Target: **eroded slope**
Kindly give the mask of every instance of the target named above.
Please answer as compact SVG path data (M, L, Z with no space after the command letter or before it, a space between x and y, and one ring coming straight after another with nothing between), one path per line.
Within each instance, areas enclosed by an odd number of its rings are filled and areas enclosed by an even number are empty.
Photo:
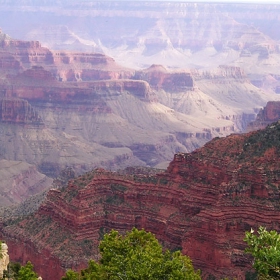
M22 261L29 259L34 263L36 268L45 279L59 279L65 268L82 268L89 258L98 258L97 244L104 233L113 228L122 231L128 230L135 226L155 233L165 246L172 248L180 248L193 259L195 266L202 269L204 275L211 274L219 277L226 276L245 279L245 272L251 269L251 260L244 253L245 244L243 240L245 231L263 225L269 228L279 229L279 164L280 148L279 144L280 124L275 123L262 130L241 135L231 135L222 139L215 138L203 147L189 154L179 153L175 155L166 172L154 175L145 171L139 174L141 170L134 170L134 175L130 173L113 173L98 169L71 180L66 188L51 190L38 211L20 222L6 221L1 230L2 236L8 243L12 258ZM53 270L46 272L45 257L53 266ZM18 246L24 242L27 246Z

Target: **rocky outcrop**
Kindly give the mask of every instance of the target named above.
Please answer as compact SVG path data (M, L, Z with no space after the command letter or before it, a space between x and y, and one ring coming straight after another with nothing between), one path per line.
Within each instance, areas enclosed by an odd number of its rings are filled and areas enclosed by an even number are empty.
M9 38L1 41L1 47L5 49L6 48L10 50L11 49L39 49L41 48L41 44L37 41L30 41L14 40L10 38ZM18 55L20 55L19 53Z
M0 96L3 100L0 140L9 142L0 151L3 158L14 160L23 160L39 166L40 170L50 176L56 176L60 169L66 168L66 161L81 172L100 166L109 168L116 166L115 159L121 163L153 166L170 160L176 151L189 152L202 145L214 137L242 131L248 122L256 116L256 109L261 107L269 100L277 100L277 95L266 94L250 84L242 68L233 66L221 66L213 70L171 70L155 64L144 70L135 70L120 66L111 58L103 54L65 51L51 51L37 42L21 43L2 33L0 39L3 43L0 49L0 75ZM96 155L91 157L85 152L89 148ZM23 132L27 125L38 128ZM27 141L19 141L22 132ZM101 155L101 151L107 150L106 156ZM18 126L10 129L9 124Z
M134 70L117 65L114 59L103 54L98 53L58 52L53 52L54 61L53 63L56 67L56 71L50 67L48 69L53 73L62 81L87 81L110 80L129 79L134 74Z
M0 121L4 122L22 124L28 124L38 126L43 126L43 122L41 118L31 105L25 100L17 98L2 98L4 99L0 99Z
M87 83L87 86L97 93L106 93L106 95L120 95L126 93L130 93L137 97L138 98L143 101L156 101L156 99L155 95L152 91L149 84L146 82L142 80L138 81L139 80L105 80L107 81L102 81Z
M48 49L41 46L40 42L36 41L27 41L17 40L9 38L4 40L0 43L0 47L4 52L8 52L19 62L21 66L25 68L26 66L38 63L49 64L53 64L54 60L52 52Z
M259 129L263 129L268 125L280 119L280 102L278 101L269 101L264 108L260 110L255 120L254 121L249 123L247 127L247 131L257 130Z
M47 189L51 186L52 180L48 177L37 170L36 166L25 163L26 162L2 160L0 162L0 174L1 178L0 197L0 201L1 207L5 206L9 206L14 204L19 203L30 197Z
M272 102L268 102L266 106L261 111L258 115L257 118L257 120L261 119L265 121L270 121L270 123L273 122L278 121L280 117L280 102L275 102L270 101Z
M60 81L86 81L127 79L134 75L135 71L118 65L114 60L114 59L103 54L97 53L54 51L49 50L48 48L42 47L38 41L25 41L12 39L4 33L0 33L0 72L2 71L7 73L18 74L24 70L28 70L17 78L17 82L42 83L49 81L54 77ZM30 78L35 79L30 82ZM44 66L44 70L40 68ZM48 75L45 71L49 71Z
M106 80L102 81L88 82L81 84L74 83L65 85L61 85L57 83L53 82L52 86L45 84L49 82L45 80L40 84L38 80L32 83L38 85L32 85L28 84L27 80L24 78L21 86L19 82L11 88L7 88L3 89L3 95L8 97L16 96L19 98L28 100L30 103L34 103L38 102L42 104L47 103L51 103L55 104L64 102L63 103L66 110L68 104L73 104L77 105L82 104L94 106L95 102L99 109L99 111L109 112L111 111L107 104L103 100L108 96L119 96L128 92L143 101L156 101L156 98L148 83L144 81L130 80Z
M218 68L206 71L204 70L199 71L193 70L192 73L197 79L205 78L208 79L212 79L215 81L216 79L220 80L235 79L239 81L244 81L248 80L246 74L242 68L234 66L224 65L220 65Z
M35 86L37 85L49 87L58 84L56 79L51 72L46 70L41 66L32 66L32 67L20 73L16 76L11 78L13 85L22 86L24 85Z
M17 72L22 69L20 63L14 56L7 54L1 55L0 64L0 71L5 73L13 72L15 70Z
M1 241L0 246L0 251L1 255L0 262L0 277L3 278L3 275L4 271L8 269L9 259L8 250L8 246L4 243Z
M161 89L172 92L188 90L192 90L194 87L194 80L190 73L182 71L180 72L171 72L166 70L163 66L159 65L153 65L145 70L137 72L135 75L135 78L147 81L151 87L157 90Z
M1 228L1 233L11 249L11 258L20 261L31 260L44 279L59 279L66 268L78 269L84 267L90 258L98 258L98 243L104 233L113 228L123 232L134 227L143 228L154 233L167 248L180 248L193 259L195 267L201 269L205 277L211 274L219 278L224 276L245 279L245 272L251 270L251 259L244 252L245 244L243 240L245 231L262 225L279 230L279 157L280 123L274 123L265 129L242 135L232 135L221 139L215 138L203 147L189 154L179 153L175 155L166 172L155 174L146 172L135 174L130 172L114 173L98 169L71 180L66 188L51 190L37 212L28 218L16 223L8 223ZM46 258L55 264L51 272L45 269ZM134 171L141 172L140 168Z

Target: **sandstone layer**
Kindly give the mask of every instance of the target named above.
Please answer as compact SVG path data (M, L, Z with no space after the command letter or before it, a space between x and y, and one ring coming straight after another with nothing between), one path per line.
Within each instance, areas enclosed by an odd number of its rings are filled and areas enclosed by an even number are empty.
M98 259L98 243L104 233L113 228L123 232L134 227L143 228L154 233L165 246L173 249L178 248L191 257L196 268L200 268L205 278L211 274L217 277L234 277L245 280L245 273L251 270L251 258L244 253L245 244L243 240L245 231L262 225L270 229L280 230L279 211L279 163L280 149L279 145L280 123L273 123L265 129L241 135L233 134L225 138L215 138L203 147L191 153L177 153L166 171L156 174L139 169L128 172L109 172L102 169L98 169L71 180L66 187L50 190L45 200L37 211L28 217L16 223L7 219L1 227L1 238L7 241L12 259L23 262L30 259L35 265L35 269L46 279L58 279L67 268L78 269L84 267L90 258Z

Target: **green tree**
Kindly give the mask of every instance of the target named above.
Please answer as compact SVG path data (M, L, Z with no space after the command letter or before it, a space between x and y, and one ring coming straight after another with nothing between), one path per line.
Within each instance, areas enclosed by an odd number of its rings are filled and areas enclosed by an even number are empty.
M14 280L18 279L19 273L19 269L20 271L21 265L17 262L9 262L7 271L4 271L4 275L5 277L3 278L12 279L16 279Z
M32 263L29 260L26 265L21 267L19 270L17 280L37 280L38 278L38 276L36 272L34 272Z
M194 270L192 263L189 257L183 255L178 251L172 253L168 250L164 251L162 247L154 235L143 230L138 230L134 228L123 236L113 229L109 234L105 234L103 241L101 241L99 246L101 257L99 263L90 260L87 269L81 271L78 279L87 280L155 280L159 279L166 280L201 280L200 272ZM75 280L78 278L61 278L64 280Z
M62 280L79 280L80 278L79 273L72 270L69 270L65 273L67 274L60 279Z
M267 279L265 280L274 279L280 279L280 236L275 230L267 231L265 227L260 227L256 234L254 234L254 230L245 233L245 237L244 241L247 241L248 246L244 251L251 254L254 259L253 266L258 273L258 279Z

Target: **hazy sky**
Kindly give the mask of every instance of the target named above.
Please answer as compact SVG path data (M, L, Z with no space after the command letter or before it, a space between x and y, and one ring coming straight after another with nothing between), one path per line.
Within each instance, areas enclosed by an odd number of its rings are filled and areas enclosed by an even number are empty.
M279 4L280 6L280 0L134 0L132 1L144 2L152 2L156 1L163 2L184 2L209 3L251 3L272 4ZM132 0L119 0L122 1L130 1ZM113 1L111 0L102 0L105 1ZM88 1L93 1L91 0L85 0Z
M136 0L139 1L144 1L142 2L151 1L158 1L175 2L202 2L215 3L219 2L226 3L271 3L280 4L280 0L207 0L209 1L205 0Z

